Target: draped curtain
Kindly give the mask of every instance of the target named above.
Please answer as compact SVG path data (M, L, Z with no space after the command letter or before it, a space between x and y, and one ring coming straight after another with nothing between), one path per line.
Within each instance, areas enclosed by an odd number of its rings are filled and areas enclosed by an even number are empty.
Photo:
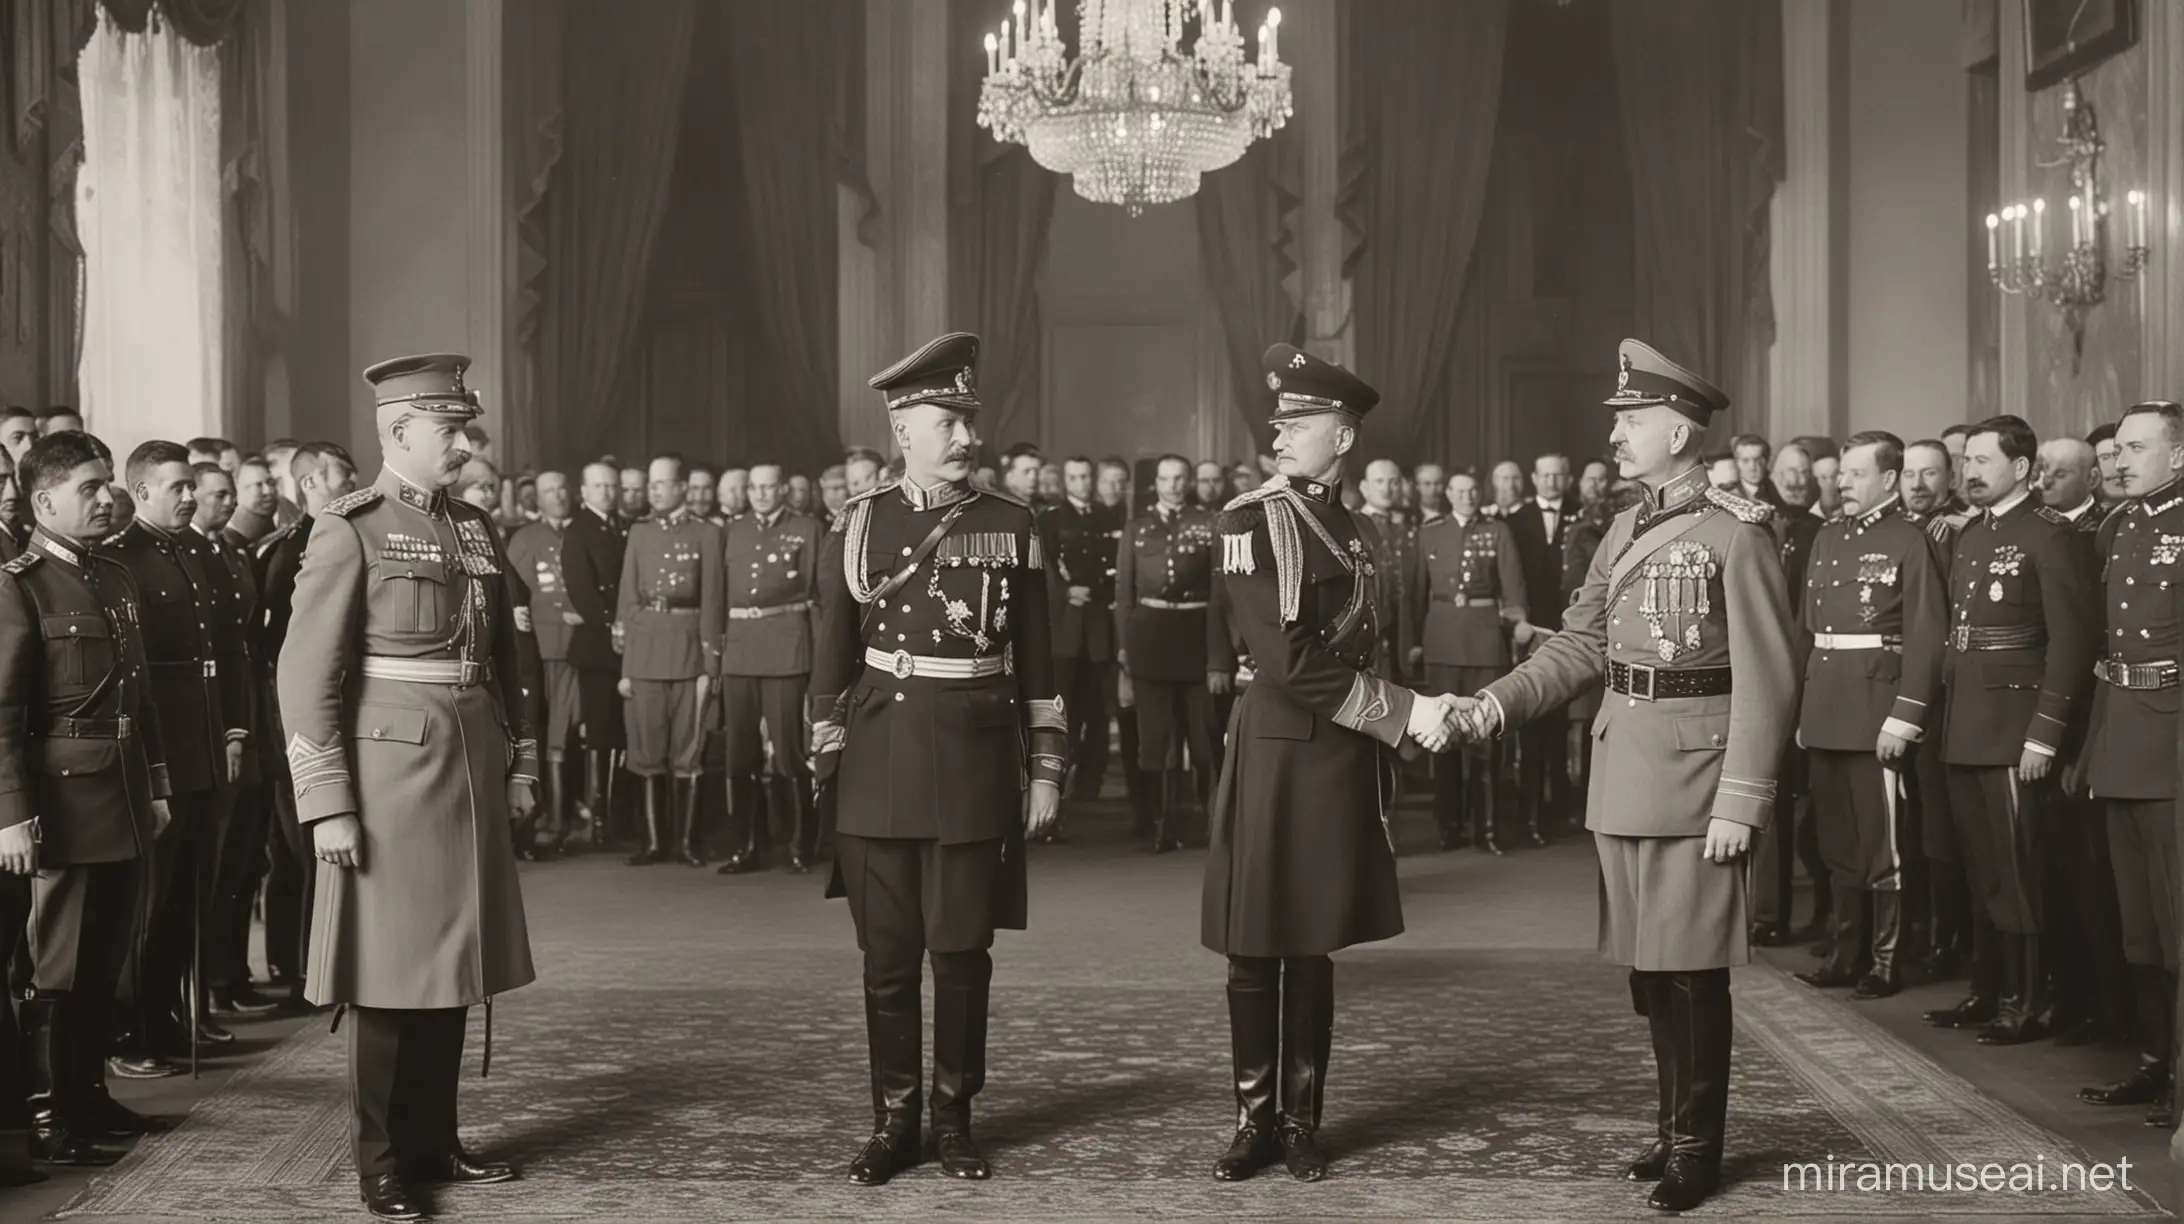
M546 464L580 462L597 455L621 427L611 396L636 347L654 246L667 205L695 25L693 0L650 0L643 4L573 3L565 7L564 45L576 51L564 64L562 156L554 167L545 202L545 267L537 333L539 457Z
M274 163L286 150L272 138L272 114L287 101L272 95L281 49L273 45L272 0L249 0L248 16L232 23L233 35L220 43L221 85L221 150L223 211L224 389L216 435L229 438L265 437L267 363L283 348L287 335L286 303L280 301L274 266L275 231L285 215L274 199L274 185L286 177Z
M153 23L141 35L126 35L103 17L77 63L84 111L85 161L79 179L79 228L85 252L85 332L80 372L82 403L87 424L107 439L119 458L150 437L195 436L217 426L223 392L221 88L218 51L184 42L173 30Z
M1360 456L1413 458L1429 440L1455 346L1462 296L1485 203L1501 92L1508 8L1505 0L1381 0L1369 6L1347 5L1341 9L1344 86L1340 125L1342 144L1337 210L1354 239L1345 269L1354 275L1355 372L1382 393L1381 404L1366 422Z
M1783 60L1780 5L1739 0L1651 0L1609 6L1611 47L1635 201L1635 334L1723 386L1736 408L1729 424L1737 431L1766 432L1767 359L1775 324L1769 281L1769 205L1783 172L1782 82Z
M515 282L511 329L516 353L507 370L508 413L535 422L543 421L540 338L550 235L545 202L563 151L562 67L564 14L562 0L526 0L505 9L504 71L515 211ZM539 442L533 457L551 466L565 458Z
M1268 139L1255 143L1236 164L1205 176L1194 199L1204 280L1219 309L1235 407L1254 441L1254 454L1270 454L1273 433L1260 360L1267 346L1278 341L1302 345L1305 320L1284 282L1298 267L1290 242L1289 218L1300 205L1297 135L1293 124Z

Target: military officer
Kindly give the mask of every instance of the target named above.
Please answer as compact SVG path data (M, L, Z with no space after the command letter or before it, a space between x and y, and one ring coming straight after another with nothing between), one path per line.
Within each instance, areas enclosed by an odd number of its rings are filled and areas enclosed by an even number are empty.
M642 779L647 844L627 861L632 865L659 863L674 857L693 867L704 864L697 851L696 784L701 770L705 711L719 676L723 609L723 547L720 529L691 515L685 505L683 462L665 455L652 461L647 472L651 515L632 526L620 578L615 633L622 643L620 693L624 697L629 770ZM673 822L663 840L663 820Z
M1070 743L1075 770L1071 782L1071 799L1096 799L1107 762L1107 694L1115 651L1115 569L1126 514L1119 508L1103 505L1094 498L1095 467L1088 460L1072 457L1063 467L1065 495L1039 514L1048 566L1049 597L1057 680L1071 718ZM1060 840L1059 824L1041 840Z
M31 878L33 901L28 929L31 981L19 1011L29 1083L29 1144L33 1160L60 1165L111 1165L120 1154L94 1142L166 1128L115 1103L104 1087L103 1059L154 839L168 824L168 783L159 719L148 684L141 599L126 567L93 548L112 528L111 469L87 434L64 433L35 440L19 459L22 488L37 523L23 550L0 569L0 700L18 716L0 721L0 870Z
M1326 1158L1317 1141L1332 1034L1334 950L1399 935L1403 926L1388 819L1395 778L1391 750L1410 737L1437 751L1449 743L1451 706L1440 698L1424 698L1373 671L1380 640L1374 549L1340 501L1344 463L1379 393L1346 370L1281 343L1264 354L1280 478L1229 503L1219 520L1222 542L1219 584L1258 673L1236 702L1214 808L1201 911L1201 943L1225 956L1238 1125L1214 1177L1236 1182L1280 1160L1295 1179L1315 1182L1326 1175Z
M1213 510L1186 504L1192 470L1189 461L1172 453L1157 460L1155 476L1155 505L1126 526L1118 553L1115 637L1125 684L1138 721L1138 767L1144 780L1137 797L1140 823L1150 826L1154 853L1177 850L1184 839L1186 797L1205 802L1211 787L1190 783L1191 776L1179 764L1187 747L1190 766L1200 780L1210 782L1219 734L1214 698L1228 689L1231 674L1211 668L1207 652L1216 522Z
M846 892L863 957L875 1128L848 1171L857 1184L880 1185L919 1160L922 1067L921 960L929 952L935 980L931 1127L944 1174L982 1180L992 1172L971 1134L971 1103L984 1081L993 931L1026 925L1025 840L1042 834L1057 816L1066 764L1068 723L1055 685L1041 535L1026 503L970 482L975 453L977 337L955 332L935 340L869 381L883 395L905 472L902 480L851 500L820 554L822 620L815 644L810 693L813 745L821 778L839 790L836 870L829 895Z
M1958 847L1948 801L1946 771L1940 760L1946 700L1933 703L1925 729L1929 749L1913 754L1913 765L1907 780L1918 836L1915 844L1922 868L1927 926L1926 947L1917 951L1928 976L1940 981L1958 976L1960 953L1968 951L1972 911L1962 850ZM1920 516L1946 576L1961 521L1943 513L1952 498L1954 460L1942 440L1929 438L1908 444L1899 491L1907 510Z
M572 617L566 658L577 676L579 726L585 755L585 798L581 807L595 846L609 843L616 835L614 782L627 741L619 687L621 644L612 633L630 525L616 511L619 492L617 468L599 461L583 467L580 501L562 535L561 562Z
M528 605L517 618L527 621L539 651L545 715L542 739L545 751L539 798L544 815L539 824L552 830L552 842L518 848L525 857L553 857L569 840L573 820L572 795L567 786L572 742L581 720L578 673L569 660L571 637L580 618L573 611L562 563L563 536L571 520L572 503L567 478L561 471L541 471L534 482L540 517L518 528L508 540L508 558L528 589Z
M1536 633L1527 620L1527 590L1515 535L1507 520L1481 516L1479 482L1473 474L1459 471L1445 483L1451 511L1420 528L1410 561L1416 570L1404 585L1414 604L1404 623L1411 629L1403 650L1415 671L1422 669L1427 691L1470 695L1508 671L1512 634L1528 647ZM1463 843L1468 816L1471 845L1500 856L1498 820L1503 762L1499 744L1473 743L1435 762L1434 810L1441 850L1453 849Z
M1830 959L1818 971L1796 975L1809 984L1824 987L1855 986L1855 998L1884 998L1899 991L1904 863L1900 854L1902 774L1937 701L1947 618L1943 575L1922 523L1903 508L1899 487L1904 448L1896 435L1876 431L1853 435L1845 445L1837 475L1844 512L1821 529L1813 544L1802 603L1804 627L1811 639L1798 733L1809 764L1816 835L1834 882L1836 927Z
M817 597L819 545L825 533L818 520L785 507L783 469L778 463L758 463L749 468L749 511L730 522L725 536L726 616L721 665L731 808L738 834L737 847L722 875L762 870L776 831L787 843L790 870L805 873L814 854L817 826L804 737L804 704L811 667L811 637Z
M198 1017L188 999L200 950L196 943L209 908L210 876L217 849L216 794L239 779L243 752L249 733L247 707L230 716L222 705L212 627L219 610L210 572L221 566L206 541L187 526L195 512L195 478L185 446L153 440L141 445L130 455L125 472L138 508L132 523L101 544L101 550L128 568L142 597L150 695L162 721L174 820L153 847L144 940L139 950L133 1021L120 1055L128 1062L153 1062L163 1054L187 1058L198 1035L226 1044L234 1038L209 1017Z
M1374 566L1380 583L1375 604L1381 611L1381 671L1396 679L1412 674L1405 652L1405 643L1417 639L1417 626L1405 624L1412 612L1405 583L1415 576L1412 572L1416 537L1415 528L1396 504L1403 480L1400 466L1389 460L1376 460L1367 464L1358 491L1363 504L1357 512L1369 530L1364 539L1374 550Z
M2087 732L2078 768L2092 797L2106 807L2107 831L2139 1026L2140 1064L2120 1082L2081 1090L2080 1099L2103 1105L2153 1105L2149 1125L2175 1126L2175 1094L2172 1066L2180 876L2175 824L2176 770L2168 752L2177 726L2179 630L2175 600L2164 593L2184 578L2184 483L2184 407L2157 400L2129 408L2118 425L2116 465L2129 499L2117 516L2101 566L2107 618Z
M1613 445L1622 476L1648 488L1643 504L1618 516L1555 635L1468 709L1474 732L1505 731L1556 709L1606 677L1609 691L1597 721L1588 817L1602 865L1601 950L1630 969L1634 1005L1650 1021L1661 1088L1657 1139L1627 1172L1631 1180L1658 1180L1648 1204L1660 1210L1688 1210L1717 1189L1725 1132L1732 1029L1729 968L1749 961L1744 871L1735 863L1773 812L1781 752L1793 726L1798 692L1793 624L1768 504L1711 487L1697 458L1706 423L1729 404L1723 391L1639 341L1621 345Z
M1990 1020L1978 1036L1981 1044L2016 1044L2041 1038L2046 978L2041 953L2045 805L2052 802L2054 757L2070 739L2091 675L2098 614L2069 524L2040 504L2030 484L2037 439L2023 420L2005 415L1973 425L1966 439L1964 490L1982 512L1957 534L1949 579L1952 602L1944 733L1941 748L1957 841L1963 847L1975 906L1973 992L1954 1008L1927 1014L1928 1021L1946 1027L1968 1027Z
M320 860L308 982L311 1003L347 1005L355 1157L363 1200L374 1217L407 1221L422 1216L412 1182L491 1183L514 1178L513 1166L470 1158L458 1140L455 1099L468 1009L535 978L508 827L535 806L538 759L519 686L513 613L501 577L508 563L488 516L447 494L467 458L463 426L481 411L463 381L467 357L438 354L390 360L368 368L385 466L372 485L328 503L315 519L295 588L295 615L277 664L278 692L298 810Z

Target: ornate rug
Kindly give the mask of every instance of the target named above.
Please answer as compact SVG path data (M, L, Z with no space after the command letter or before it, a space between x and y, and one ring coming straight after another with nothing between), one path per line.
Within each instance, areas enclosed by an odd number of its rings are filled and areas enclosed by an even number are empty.
M1315 1217L1580 1220L1647 1217L1643 1189L1618 1181L1620 1166L1650 1139L1655 1093L1650 1047L1621 975L1583 952L1372 951L1338 957L1336 1034L1323 1138L1336 1163L1326 1183L1299 1186L1277 1170L1241 1186L1218 1185L1207 1174L1232 1125L1222 988L1213 957L1202 985L1088 984L1011 983L1004 944L979 1133L998 1172L990 1184L950 1183L925 1166L878 1190L848 1186L842 1169L870 1122L854 957L720 956L702 987L685 952L672 985L626 961L580 990L581 973L515 994L497 1009L494 1075L478 1081L476 1012L462 1099L466 1138L472 1149L521 1161L526 1179L510 1186L439 1193L435 1206L447 1219L675 1221L877 1217L958 1219ZM1702 1212L1723 1217L1969 1215L2160 1216L2151 1199L2135 1191L2055 1188L2075 1150L1900 1044L1846 1007L1760 967L1739 972L1727 1190ZM61 1212L64 1219L359 1220L348 1154L342 1041L314 1026L242 1073L170 1135L148 1141ZM1910 1164L1937 1177L1957 1166L2044 1162L2049 1190L1858 1190L1866 1162Z

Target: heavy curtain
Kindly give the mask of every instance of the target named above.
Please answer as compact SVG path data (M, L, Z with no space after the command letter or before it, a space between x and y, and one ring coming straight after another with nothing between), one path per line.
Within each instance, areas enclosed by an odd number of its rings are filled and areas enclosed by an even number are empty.
M79 228L85 252L85 330L80 376L85 421L112 445L118 460L148 437L191 437L218 427L223 390L221 89L218 51L194 45L156 23L141 34L125 34L103 17L77 63L84 111L85 161L79 179Z
M286 346L289 303L282 301L275 266L276 229L287 222L275 199L275 185L287 177L275 163L287 153L272 126L287 100L273 96L281 50L273 44L272 0L250 0L248 15L234 24L233 36L221 41L221 151L223 208L224 390L216 435L244 439L266 437L267 367Z
M1022 145L1003 145L975 123L977 99L985 71L985 52L977 32L996 28L1013 11L1001 0L958 0L949 8L954 55L950 68L949 280L951 326L979 334L981 343L978 393L983 404L979 434L996 450L1040 435L1044 332L1037 291L1060 179L1035 163ZM1075 44L1065 15L1063 34Z
M562 67L564 19L561 0L526 0L505 9L506 39L504 58L509 149L515 206L515 290L510 319L515 351L506 373L509 414L541 422L541 323L550 238L546 199L563 151ZM539 445L530 458L554 465L566 458Z
M1738 431L1766 432L1767 359L1775 324L1769 281L1769 205L1783 172L1781 13L1779 5L1738 0L1651 0L1609 6L1611 44L1634 195L1636 335L1721 385L1736 405L1728 425Z
M1508 9L1504 0L1383 0L1341 7L1343 87L1341 180L1336 208L1355 239L1346 267L1352 274L1356 373L1382 393L1381 405L1366 421L1360 456L1414 458L1429 439L1456 342L1461 300L1485 204L1501 90Z
M695 25L693 0L650 0L642 5L576 3L565 6L564 44L574 50L564 69L562 151L544 201L546 265L537 324L539 457L544 464L580 463L599 454L620 428L612 391L635 351L655 241L667 206Z
M780 426L776 458L798 471L816 471L839 460L843 447L838 426L839 301L837 184L841 165L831 153L846 130L835 112L844 98L833 73L813 68L837 65L836 44L852 17L842 0L807 0L790 6L766 0L740 0L721 9L734 97L734 124L750 240L751 296L783 400L773 406Z
M1305 320L1284 282L1297 268L1288 219L1301 203L1296 134L1293 125L1252 146L1238 163L1204 177L1194 199L1204 280L1219 309L1235 404L1255 443L1255 454L1271 454L1272 429L1261 361L1265 349L1274 342L1303 343Z

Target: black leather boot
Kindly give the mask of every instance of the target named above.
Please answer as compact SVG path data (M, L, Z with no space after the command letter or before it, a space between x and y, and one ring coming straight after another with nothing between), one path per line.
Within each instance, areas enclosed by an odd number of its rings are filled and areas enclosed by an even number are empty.
M651 776L643 779L643 808L645 847L627 859L626 864L633 866L652 865L667 861L668 855L664 849L662 836L663 808L668 806L664 792L668 789L669 779L663 776Z
M609 849L614 843L614 779L616 770L615 755L611 750L586 750L584 816L592 850Z
M1947 1028L1977 1028L1995 1019L1999 1012L1998 1000L2001 957L2001 937L1987 920L1978 917L1972 925L1972 962L1970 988L1968 996L1953 1007L1923 1013L1923 1020L1930 1025Z
M1662 1001L1669 1016L1675 1068L1672 1153L1647 1204L1659 1210L1681 1212L1696 1208L1718 1189L1725 1132L1732 1035L1728 969L1669 974Z
M913 978L907 991L880 993L868 987L865 996L872 1092L875 1120L873 1132L849 1167L850 1182L875 1187L919 1163L921 1130L922 1026L919 983Z
M1905 894L1899 890L1875 890L1866 895L1871 904L1871 967L1859 980L1852 997L1861 1001L1891 997L1901 990L1900 950L1903 940Z
M934 993L934 1033L931 1127L936 1154L944 1175L967 1180L986 1180L992 1171L971 1134L971 1101L982 1088L985 1075L991 962L976 954L985 966L984 972L955 972L943 968L944 956L935 956ZM971 960L975 954L945 954Z
M174 1123L166 1119L138 1114L114 1099L107 1088L103 1052L110 1042L111 1008L82 1008L64 1002L60 1022L64 1032L63 1050L67 1065L65 1074L73 1087L69 1099L76 1103L76 1116L82 1138L101 1144L124 1142L138 1136L172 1131Z
M706 862L698 824L700 779L696 777L677 777L672 780L675 816L675 855L678 861L689 867L704 867Z
M2173 978L2159 966L2133 965L2131 971L2140 1055L2139 1066L2128 1076L2114 1083L2081 1089L2077 1097L2082 1101L2093 1105L2138 1106L2154 1104L2169 1086L2171 1013L2173 1009Z
M765 870L769 841L762 780L758 775L731 775L729 789L734 831L740 838L739 847L719 870L719 874L743 874Z
M1278 1137L1286 1168L1297 1181L1320 1181L1327 1173L1327 1160L1316 1142L1331 1047L1333 996L1332 961L1326 956L1284 959L1283 963L1282 1008L1282 1067Z
M33 1162L61 1166L103 1167L117 1163L123 1153L91 1144L83 1135L75 1086L70 1081L70 1050L74 1035L64 1014L65 995L44 994L23 1001L20 1012L28 1075L29 1149Z
M1498 825L1499 801L1502 788L1498 763L1490 751L1483 769L1474 771L1478 774L1478 805L1468 810L1472 825L1472 846L1496 856L1503 854L1498 842ZM1466 801L1468 806L1471 799L1467 786Z
M808 874L813 857L811 838L814 829L813 804L810 781L802 776L788 776L771 779L776 808L788 825L788 868L793 874Z
M1991 1046L2013 1046L2038 1040L2047 1034L2040 1018L2045 992L2040 951L2041 937L2037 935L2007 934L2002 937L2005 992L1998 1018L1978 1033L1977 1043Z
M1184 818L1180 771L1170 768L1148 772L1147 781L1156 792L1156 818L1153 849L1155 853L1167 853L1180 849L1179 826Z
M1454 753L1441 754L1432 759L1433 783L1432 802L1439 849L1444 852L1459 848L1463 845L1462 823L1463 795L1466 771L1465 754L1472 750L1468 745Z
M1210 822L1211 806L1217 783L1217 773L1206 769L1197 769L1186 772L1184 776L1191 784L1191 806L1182 822L1181 841L1184 848L1203 849L1210 844Z
M1229 1182L1246 1180L1283 1157L1275 1102L1281 1046L1281 991L1279 962L1255 960L1240 962L1232 960L1227 989L1238 1122L1229 1147L1213 1168L1215 1179Z
M1653 1142L1626 1170L1626 1181L1657 1182L1663 1177L1674 1148L1675 1060L1671 1008L1666 998L1667 974L1632 969L1630 976L1635 1010L1648 1019L1658 1078L1657 1134Z
M1843 904L1837 907L1834 920L1834 934L1829 957L1818 969L1795 974L1796 979L1808 985L1821 988L1849 987L1857 983L1856 963L1865 945L1865 910L1860 893L1844 889Z

